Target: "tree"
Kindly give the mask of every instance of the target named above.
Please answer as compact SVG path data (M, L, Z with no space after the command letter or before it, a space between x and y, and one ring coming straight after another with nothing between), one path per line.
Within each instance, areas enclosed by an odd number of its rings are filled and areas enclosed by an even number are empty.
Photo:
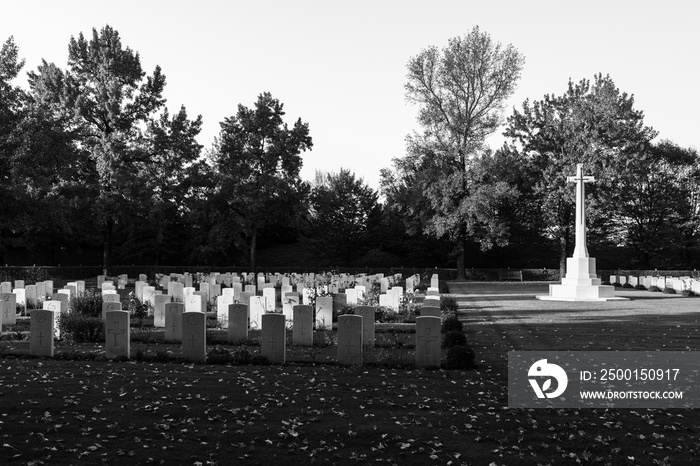
M691 265L691 256L687 253L697 246L699 211L698 206L699 159L697 152L691 149L684 149L669 141L662 141L633 156L615 173L616 189L610 193L614 227L613 231L615 243L631 246L635 253L638 264L645 268L650 268L653 257L664 251L669 258L674 256L672 249L680 252L685 266ZM677 266L676 257L670 266Z
M236 115L225 119L221 124L221 131L211 156L217 175L217 193L220 211L219 225L226 224L226 229L232 232L231 242L243 240L248 244L250 253L250 265L256 271L256 252L259 233L273 225L282 225L296 220L304 209L303 203L310 187L299 178L302 161L300 153L313 148L308 125L298 118L291 129L283 120L283 104L269 93L259 94L253 110L240 104ZM233 235L237 229L240 236L237 240Z
M11 35L0 49L0 261L4 262L4 254L11 231L16 218L21 212L18 201L20 185L16 183L13 174L16 164L14 163L18 144L18 128L23 117L26 105L26 97L20 88L12 84L24 65L24 60L19 60L19 51Z
M186 109L183 105L177 113L171 116L166 109L158 118L149 119L140 148L145 154L140 158L145 163L137 163L137 170L129 188L134 214L126 219L121 257L142 263L161 264L170 257L182 259L183 245L189 239L186 233L192 229L189 220L191 212L186 208L192 193L202 147L196 140L196 136L200 133L202 124L201 115L192 121L188 117Z
M587 188L586 211L588 228L594 236L604 237L613 226L611 213L614 206L609 200L612 194L620 189L618 173L624 170L624 166L645 151L656 132L643 124L643 112L634 108L634 98L618 89L610 77L597 74L592 81L584 79L575 85L570 79L567 92L561 96L547 95L540 101L524 101L521 113L515 109L503 134L514 139L523 163L531 166L530 173L535 180L533 189L542 219L541 224L547 236L558 240L561 275L565 274L566 259L571 242L574 207L574 189L566 183L566 176L574 174L577 163L584 163L586 173L596 175L596 183Z
M363 178L357 178L350 170L341 168L338 173L317 173L316 184L310 194L311 225L309 236L317 254L325 258L328 265L350 265L370 249L372 242L372 226L378 222L381 209L378 203L378 193L364 183Z
M504 47L499 43L494 43L489 34L476 27L465 36L451 39L445 48L430 47L409 60L407 80L405 87L407 100L419 106L418 122L423 128L423 132L408 137L408 154L404 159L394 159L395 173L383 170L383 193L393 201L393 208L403 209L413 227L437 237L449 237L456 246L459 277L464 278L468 241L478 241L484 249L507 241L507 232L498 214L498 207L512 196L512 191L504 183L478 184L479 175L474 171L475 160L483 153L484 139L498 128L504 103L513 93L524 62L522 55L511 45Z
M141 135L141 128L165 103L162 93L166 81L159 66L144 82L145 75L141 67L139 54L128 48L123 48L119 33L108 25L99 32L93 28L92 38L88 42L81 32L78 39L71 37L69 44L68 68L65 72L54 65L43 61L36 72L29 73L30 88L34 98L38 103L50 105L71 115L75 126L81 130L81 142L88 151L94 168L95 179L91 180L97 188L98 197L94 205L103 236L103 265L107 274L111 272L114 228L119 218L121 209L128 205L126 188L137 166L150 156L139 149L137 142Z

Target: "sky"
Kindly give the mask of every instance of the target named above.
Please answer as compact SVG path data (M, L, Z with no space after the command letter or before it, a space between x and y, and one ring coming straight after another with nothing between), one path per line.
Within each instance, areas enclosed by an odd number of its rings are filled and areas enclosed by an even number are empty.
M119 2L30 0L4 5L0 17L0 42L12 35L26 64L15 84L26 87L26 72L35 70L43 59L65 69L69 39L82 32L86 37L108 24L120 33L123 45L139 53L144 71L150 75L158 64L168 80L164 93L171 114L184 105L191 118L203 115L203 128L198 140L206 149L211 147L224 119L235 115L239 103L251 108L260 93L269 92L283 103L289 125L300 118L309 124L314 149L303 154L302 179L312 180L316 170L335 172L348 168L375 190L379 188L379 169L392 166L392 159L405 156L405 136L420 129L416 122L417 108L405 101L406 63L429 46L445 47L451 37L464 36L475 26L490 34L494 41L517 48L526 59L517 90L507 103L503 119L522 107L524 99L541 100L545 94L563 95L570 80L592 79L596 73L609 74L619 89L635 97L635 107L645 113L645 124L659 131L658 139L668 139L684 147L700 148L700 93L697 88L700 48L700 2L669 0L661 2L616 0L576 2L557 0L354 0L339 1L325 0L187 1L123 0ZM486 141L494 149L503 145L502 127Z

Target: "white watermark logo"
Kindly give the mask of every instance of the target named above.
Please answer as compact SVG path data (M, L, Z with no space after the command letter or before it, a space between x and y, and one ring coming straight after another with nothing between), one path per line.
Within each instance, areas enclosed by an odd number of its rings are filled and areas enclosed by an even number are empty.
M565 371L559 365L547 363L547 359L542 359L535 362L530 368L528 372L528 379L538 398L555 398L563 394L568 384L568 378ZM552 388L552 380L556 380L556 386Z

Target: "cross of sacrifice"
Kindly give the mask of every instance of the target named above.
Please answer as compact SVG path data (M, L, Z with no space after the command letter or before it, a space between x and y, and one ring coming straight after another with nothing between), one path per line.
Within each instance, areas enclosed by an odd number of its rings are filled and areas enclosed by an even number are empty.
M589 257L586 245L586 234L585 211L584 201L585 197L585 183L590 183L595 182L594 176L583 176L583 164L577 164L577 175L567 177L567 182L574 182L577 184L576 189L576 203L575 212L576 216L575 225L575 235L576 241L573 257Z
M117 339L119 335L122 335L126 333L126 329L121 329L118 321L114 321L114 327L108 330L108 334L113 334L114 336L114 342L113 346L115 347L119 347ZM116 331L115 329L116 326Z
M438 337L436 336L430 336L432 329L431 327L426 327L426 336L420 336L419 335L418 340L424 343L424 346L426 350L426 356L430 356L430 347L429 343L436 341Z

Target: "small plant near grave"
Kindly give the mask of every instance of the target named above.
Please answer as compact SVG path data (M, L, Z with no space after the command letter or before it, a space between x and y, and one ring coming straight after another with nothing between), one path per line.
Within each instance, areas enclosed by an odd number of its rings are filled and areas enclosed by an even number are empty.
M663 293L668 294L676 294L676 290L671 287L665 287L663 291Z
M475 354L472 348L465 344L465 345L454 346L448 349L446 359L445 367L448 369L467 370L476 368L475 358Z
M129 295L128 309L130 313L134 318L138 319L138 323L139 327L143 327L143 320L148 316L149 304L147 303L143 303L136 297L134 292L130 292Z
M649 288L649 291L654 292L660 292L662 291L658 286L654 285Z
M636 290L646 290L646 287L645 286L641 284L637 284L634 288Z
M365 349L363 359L364 366L373 367L395 369L411 368L415 361L410 360L407 352L398 352L386 348L377 347Z
M206 359L209 363L219 365L226 365L234 363L233 353L228 349L219 345L218 345L211 349L207 352Z
M456 316L458 309L458 305L457 300L453 297L448 296L442 298L441 301L440 306L443 319L445 319L451 316Z
M681 293L683 297L692 297L697 296L697 294L691 290L685 289Z
M63 339L72 344L78 343L99 342L104 342L104 324L102 318L79 314L68 313L62 314L59 318L59 326Z
M443 321L442 330L443 333L456 332L463 332L463 323L455 316L450 316Z
M80 295L76 295L69 300L68 307L70 312L76 314L93 317L101 317L103 300L101 294L98 293L91 289Z
M616 287L620 287L623 285L619 282L617 280L614 284L613 282L613 286Z
M467 340L466 336L463 332L459 331L452 331L445 334L442 347L447 348L451 348L457 346L462 346L467 345Z
M626 282L623 286L622 284L622 288L628 289L632 289L635 287L628 282Z

